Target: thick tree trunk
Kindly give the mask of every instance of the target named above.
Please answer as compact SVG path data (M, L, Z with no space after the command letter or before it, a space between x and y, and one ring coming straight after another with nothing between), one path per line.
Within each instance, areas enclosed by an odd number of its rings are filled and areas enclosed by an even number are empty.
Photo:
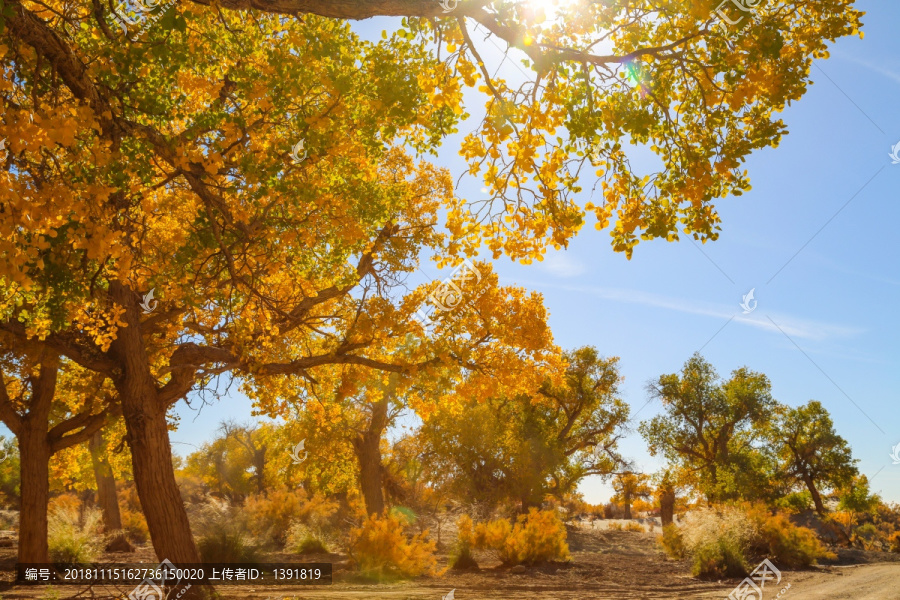
M134 547L127 541L122 527L121 516L116 490L116 481L107 456L102 430L96 432L92 437L89 443L89 447L95 479L97 484L97 503L101 510L105 532L109 536L105 550L112 552L134 552Z
M47 424L39 419L25 418L19 436L21 502L19 520L18 563L49 563L48 535L49 463L51 453L47 430Z
M660 514L662 526L664 527L673 523L674 518L675 492L673 488L664 488L660 495Z
M380 448L380 440L387 423L388 400L386 398L372 405L372 416L366 430L354 439L354 448L359 464L359 481L368 516L374 514L380 516L385 512L383 485L382 458Z
M824 516L826 511L820 495L811 477L804 475L803 479L810 493L815 506L815 508L818 514Z
M156 380L150 369L150 361L144 343L136 294L115 280L109 284L111 298L126 309L122 317L127 326L117 329L117 336L110 347L110 355L120 364L120 370L114 381L121 403L129 445L131 449L134 480L156 555L160 561L167 559L178 565L202 562L191 532L189 520L175 478L166 418L167 405L160 398ZM200 585L191 589L191 596L203 592Z
M132 457L134 480L154 548L160 561L167 559L176 564L201 562L198 550L191 534L190 525L182 498L175 479L165 411L150 409L156 397L149 389L150 399L144 395L121 395L126 426Z
M360 469L360 486L366 507L367 514L383 515L385 507L382 485L382 468L380 448L380 436L374 437L367 431L359 437L354 445Z
M630 499L626 499L624 502L624 518L628 520L632 520L631 503Z

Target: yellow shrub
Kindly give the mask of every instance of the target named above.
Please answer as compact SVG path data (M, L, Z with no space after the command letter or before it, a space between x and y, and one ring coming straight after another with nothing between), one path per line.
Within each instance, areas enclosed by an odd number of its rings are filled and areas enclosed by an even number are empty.
M528 515L521 515L514 526L504 519L478 524L475 528L475 547L491 550L504 565L511 565L525 563L532 564L537 562L553 560L569 560L569 551L566 542L566 530L555 511L542 511L532 508Z
M475 544L475 534L472 519L467 515L462 515L457 522L457 539L450 558L450 566L454 569L464 569L479 568L472 554L472 550Z
M386 579L415 577L427 572L433 574L436 566L435 543L427 539L427 531L414 536L408 536L405 531L406 526L401 519L390 515L383 517L371 516L365 520L362 527L351 530L349 554L356 566L364 575L380 580Z
M807 567L815 563L818 558L835 558L834 554L827 551L814 532L810 529L793 524L782 512L772 515L763 505L747 508L748 515L755 526L757 532L752 544L757 553L771 557L776 564L788 567Z
M120 510L121 514L122 526L127 538L135 544L145 544L149 539L149 530L144 515L140 512L131 510L123 506Z
M264 495L254 495L247 498L244 505L244 513L247 517L251 532L259 538L281 545L285 543L286 537L293 523L297 521L320 526L338 509L337 502L330 501L318 493L309 499L303 490L291 491L282 489L271 491Z
M608 524L608 530L623 531L623 526L621 523L613 522Z
M641 524L633 522L629 522L625 524L624 530L634 532L644 532L644 528Z
M675 559L681 559L685 557L687 551L685 545L683 537L680 530L676 524L669 524L663 527L663 533L659 536L658 541L668 556Z
M80 513L82 506L81 500L75 494L66 493L50 499L48 507L48 513L57 510L69 513Z
M890 551L896 553L900 553L900 530L892 534L888 539L890 546Z

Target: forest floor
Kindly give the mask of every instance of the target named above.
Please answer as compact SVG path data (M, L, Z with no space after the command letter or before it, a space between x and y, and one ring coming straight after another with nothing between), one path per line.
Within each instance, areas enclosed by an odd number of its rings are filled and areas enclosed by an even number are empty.
M539 600L632 599L725 599L741 580L703 581L691 577L689 561L671 561L659 549L655 541L658 533L631 532L607 529L609 522L598 521L595 527L585 524L568 528L571 561L527 568L524 573L515 573L484 556L476 556L482 567L479 571L446 571L443 575L390 584L361 583L348 569L347 557L342 555L310 555L299 559L294 555L271 555L265 559L270 562L330 562L334 563L334 584L329 586L297 586L221 585L216 588L222 597L250 600L367 600L373 598L396 600L440 600L453 589L457 600L494 599ZM900 555L856 550L841 550L837 560L803 571L782 570L781 583L769 582L764 591L764 599L813 600L887 600L900 598ZM93 598L125 597L133 590L101 587L55 586L16 586L0 591L3 600L18 598L38 599ZM157 563L151 548L145 547L132 554L105 554L99 562L134 563L138 562ZM8 582L15 564L15 546L0 547L0 569ZM439 555L439 565L446 565L448 557L445 551Z

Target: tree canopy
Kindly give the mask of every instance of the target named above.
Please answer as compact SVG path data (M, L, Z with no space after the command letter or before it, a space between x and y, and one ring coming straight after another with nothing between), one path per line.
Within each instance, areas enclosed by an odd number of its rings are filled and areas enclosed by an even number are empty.
M178 562L198 562L171 463L167 413L174 404L223 377L237 376L262 412L284 411L289 399L336 389L341 381L399 378L400 391L423 407L448 395L415 393L414 379L431 391L452 380L458 397L532 394L559 364L541 297L501 284L487 262L467 263L479 272L456 309L438 313L435 333L425 331L411 316L445 285L436 281L407 289L407 279L425 260L452 267L483 250L529 263L551 246L564 247L592 212L600 229L610 228L614 249L629 254L640 239L676 240L680 232L705 241L719 235L715 199L750 189L741 164L752 150L776 145L786 128L775 114L806 91L812 59L828 56L826 42L859 32L861 14L846 0L761 5L733 31L718 25L711 0L693 3L658 0L571 3L550 16L532 5L469 0L446 14L437 2L388 0L324 3L307 0L184 2L147 11L133 4L7 0L0 3L0 139L5 140L0 189L0 329L12 345L35 343L37 353L60 361L80 384L99 381L121 405L135 480L158 556ZM472 174L482 176L490 198L475 201L459 196L448 172L427 161L467 118L466 87L482 95L486 114L458 147ZM488 72L474 27L521 53L533 78L518 86ZM346 20L380 15L405 17L396 30L368 42ZM650 149L661 163L650 169L632 164L628 144ZM601 188L601 199L581 200L586 178ZM530 365L524 378L508 365ZM139 25L121 29L123 13Z

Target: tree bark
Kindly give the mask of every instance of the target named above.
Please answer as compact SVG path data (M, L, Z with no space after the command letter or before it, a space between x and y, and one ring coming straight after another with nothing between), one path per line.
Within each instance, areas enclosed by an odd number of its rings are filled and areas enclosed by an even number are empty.
M674 488L668 487L670 488L664 488L660 494L660 514L662 526L664 527L673 523L674 519L675 493Z
M129 443L131 449L134 480L154 548L160 561L168 559L177 565L187 563L201 563L200 556L192 536L186 510L175 479L165 411L153 407L156 396L149 388L142 393L128 394L120 391Z
M816 510L818 514L824 516L826 511L820 495L812 479L808 474L804 474L803 479L812 497Z
M51 454L46 422L41 420L26 417L22 422L22 427L19 433L21 503L19 519L18 563L49 563L48 530L49 480L49 462Z
M631 501L630 497L626 496L623 503L624 505L624 517L627 521L632 519L631 505Z
M359 464L359 481L366 508L367 514L381 516L385 510L385 504L383 490L382 458L380 448L380 440L387 423L388 400L386 397L372 405L372 416L365 431L357 436L354 440L354 448Z
M150 370L150 363L142 335L136 294L119 282L112 281L109 287L111 298L126 309L122 317L127 326L118 328L116 339L110 345L110 354L120 366L114 381L121 403L132 459L134 480L156 555L160 561L167 559L178 565L202 562L191 532L188 517L175 477L166 418L167 404L161 401L156 381ZM191 591L192 595L201 592L201 586L194 586Z
M95 479L97 484L97 503L101 510L105 532L109 536L105 550L112 552L133 552L134 548L126 538L122 526L121 515L116 490L116 481L109 462L101 430L96 432L92 437L89 443L89 447Z

